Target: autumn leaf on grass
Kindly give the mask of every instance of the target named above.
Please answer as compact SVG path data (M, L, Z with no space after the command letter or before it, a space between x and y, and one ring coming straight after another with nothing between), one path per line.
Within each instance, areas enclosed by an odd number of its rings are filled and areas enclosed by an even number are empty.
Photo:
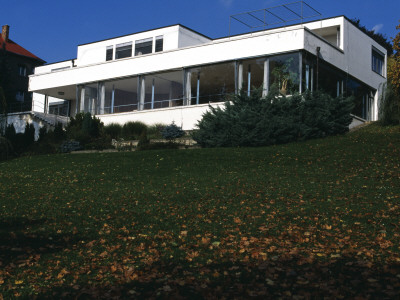
M210 243L210 238L204 237L202 237L201 242L202 244L206 245Z
M63 268L57 276L57 279L62 279L67 273L68 275L68 271L64 268L64 270Z
M241 224L242 222L240 218L236 217L235 216L234 221L236 224Z

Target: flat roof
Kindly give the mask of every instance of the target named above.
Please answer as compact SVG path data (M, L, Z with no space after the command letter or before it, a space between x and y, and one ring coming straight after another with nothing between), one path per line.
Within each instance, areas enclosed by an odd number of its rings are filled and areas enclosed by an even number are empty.
M191 31L196 34L204 37L208 39L213 40L213 39L188 27L178 23L172 25L164 26L147 30L145 30L128 34L123 35L105 39L100 40L92 42L81 44L78 45L78 47L81 46L92 44L105 41L128 36L142 33L147 32L149 32L161 29L177 26L179 26L188 30Z

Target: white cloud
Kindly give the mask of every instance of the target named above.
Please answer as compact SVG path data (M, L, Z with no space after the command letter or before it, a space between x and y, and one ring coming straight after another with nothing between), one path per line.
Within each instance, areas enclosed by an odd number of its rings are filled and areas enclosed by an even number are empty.
M234 0L219 0L223 5L227 7L231 7L233 3Z
M377 33L382 29L384 25L382 24L379 24L375 25L372 29L375 33Z

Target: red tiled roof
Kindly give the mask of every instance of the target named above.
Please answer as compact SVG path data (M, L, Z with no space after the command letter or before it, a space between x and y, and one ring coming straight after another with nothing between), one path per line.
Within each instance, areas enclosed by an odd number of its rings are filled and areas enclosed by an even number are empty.
M1 35L0 36L0 48L3 49L4 45L5 44L5 48L6 51L16 54L32 58L40 61L44 63L46 61L44 61L27 50L16 43L9 39L8 40L6 43L4 43L4 41Z

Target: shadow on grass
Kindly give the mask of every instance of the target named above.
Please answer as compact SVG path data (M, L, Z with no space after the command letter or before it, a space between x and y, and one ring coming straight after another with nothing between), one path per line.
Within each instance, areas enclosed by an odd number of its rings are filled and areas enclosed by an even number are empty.
M43 232L35 233L39 230L32 231L31 229L43 226L50 220L44 219L33 220L26 218L11 218L0 221L0 268L7 266L16 267L15 264L19 264L28 263L33 260L38 260L42 254L59 252L80 240L78 236L63 235L59 234L51 236L44 229Z
M295 258L254 263L229 262L194 268L187 265L188 263L163 265L163 262L159 262L140 272L137 278L129 282L123 281L119 284L106 286L102 283L92 284L81 282L73 287L59 287L38 296L38 299L68 298L81 299L171 299L207 299L240 298L273 299L277 298L290 299L295 298L302 299L327 297L328 299L347 298L397 299L400 295L400 264L382 266L372 264L353 257L344 258L304 264L299 265L299 260Z

